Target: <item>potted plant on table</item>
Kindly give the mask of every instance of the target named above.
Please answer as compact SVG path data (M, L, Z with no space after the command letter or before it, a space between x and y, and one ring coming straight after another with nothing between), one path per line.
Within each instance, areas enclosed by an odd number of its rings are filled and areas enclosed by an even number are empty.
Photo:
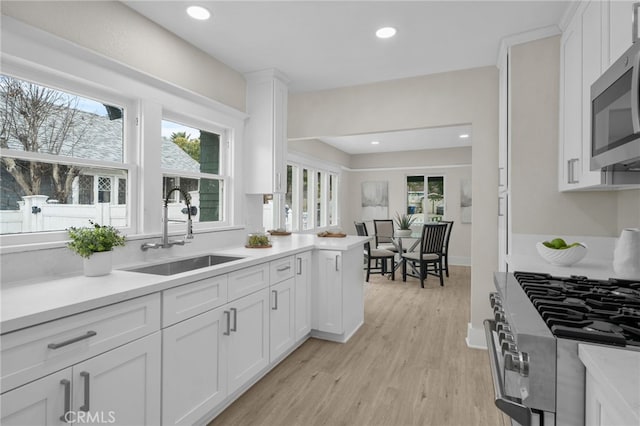
M407 237L411 235L412 231L411 226L416 219L416 218L411 215L396 213L395 222L400 230L396 230L396 235L403 237Z
M105 275L109 274L112 268L112 251L114 247L125 245L125 237L121 235L118 230L111 226L102 226L92 221L89 221L92 226L79 228L71 227L67 230L71 239L67 247L84 258L84 275L89 277Z

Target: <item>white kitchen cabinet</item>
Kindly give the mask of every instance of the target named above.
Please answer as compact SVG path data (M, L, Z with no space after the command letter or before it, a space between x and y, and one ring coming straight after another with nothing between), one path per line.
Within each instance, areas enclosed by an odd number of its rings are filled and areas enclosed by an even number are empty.
M71 409L70 402L71 382L72 378L71 367L35 381L1 395L0 400L1 415L0 424L8 426L19 425L60 425L65 424L64 417L67 411Z
M603 188L606 183L606 175L598 171L590 171L591 145L591 86L602 74L631 44L631 30L632 3L627 1L610 1L584 0L576 7L574 15L570 18L562 36L561 47L560 102L559 163L559 191L585 190Z
M132 342L3 394L0 398L2 413L2 425L62 424L77 421L84 424L95 424L106 423L120 425L157 425L160 421L160 332L150 335Z
M502 50L498 64L499 70L499 112L498 189L498 271L507 271L507 257L509 254L509 241L511 233L509 218L510 209L509 200L510 189L511 139L511 126L510 73L510 47L505 46Z
M97 421L88 423L102 424L112 418L114 425L157 425L160 421L160 410L161 340L160 331L73 366L73 406L77 410L89 412L99 416Z
M618 59L632 44L632 9L634 1L624 0L607 1L606 5L608 8L608 34L609 48L607 65L610 65Z
M314 321L313 328L320 331L325 332L339 334L343 333L342 318L342 252L329 250L319 250L317 253L317 282L315 288L315 299L316 314Z
M162 360L163 367L162 386L162 425L194 424L227 397L227 377L226 370L227 364L226 333L230 333L230 311L224 307L219 307L162 330L163 337Z
M271 302L270 307L270 358L271 362L275 361L289 350L295 343L295 323L294 319L295 311L295 278L290 278L270 287Z
M226 337L228 348L228 393L232 394L269 364L269 292L266 288L225 305L225 309L230 311L230 335Z
M288 97L287 78L275 69L246 74L247 84L247 110L249 117L247 124L245 140L245 187L247 193L258 194L285 193L286 189L287 118L287 109Z
M615 348L581 343L578 347L578 355L585 367L585 426L640 425L640 361L640 353L622 348Z
M345 251L327 250L316 250L317 267L316 280L313 285L312 326L313 330L312 335L330 340L345 342L356 332L364 320L363 286L364 286L362 245Z
M311 267L312 266L311 259L311 251L302 253L296 255L295 260L296 267L295 278L295 340L298 341L307 335L311 329L311 282L312 278Z

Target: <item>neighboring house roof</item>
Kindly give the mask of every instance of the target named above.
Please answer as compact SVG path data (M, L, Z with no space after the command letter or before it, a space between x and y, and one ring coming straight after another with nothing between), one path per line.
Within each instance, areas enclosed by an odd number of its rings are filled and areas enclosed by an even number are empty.
M123 148L120 144L114 144L113 141L122 139L123 128L121 119L111 120L107 117L81 111L77 111L81 120L91 123L86 127L85 133L79 137L71 132L68 136L69 141L64 143L59 155L72 157L105 161L122 162ZM169 139L161 138L162 158L162 168L166 169L193 172L200 172L200 164ZM14 138L9 138L8 145L9 149L24 150L22 144Z

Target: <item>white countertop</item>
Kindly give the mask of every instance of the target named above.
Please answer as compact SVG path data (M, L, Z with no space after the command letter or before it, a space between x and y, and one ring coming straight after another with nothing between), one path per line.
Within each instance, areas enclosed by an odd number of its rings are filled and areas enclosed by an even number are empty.
M289 236L272 236L272 248L251 249L241 246L190 254L181 258L207 254L229 255L243 257L242 259L214 266L168 276L153 275L120 270L144 265L144 263L117 265L111 274L100 277L70 276L51 280L46 277L39 279L5 285L0 289L0 330L2 334L66 316L164 290L169 288L262 263L281 257L312 249L320 249L345 251L361 245L371 237L348 236L344 238L322 238L309 234L293 234ZM170 261L176 259L164 259Z
M598 383L605 387L603 391L612 396L612 400L621 403L624 409L628 409L629 413L634 413L637 420L636 424L640 424L640 351L629 350L586 344L579 344L579 358Z
M508 256L507 261L510 271L521 271L546 273L557 276L581 275L593 279L605 279L614 278L616 274L613 272L612 261L589 258L586 258L570 266L561 266L553 265L549 263L537 255L512 255Z

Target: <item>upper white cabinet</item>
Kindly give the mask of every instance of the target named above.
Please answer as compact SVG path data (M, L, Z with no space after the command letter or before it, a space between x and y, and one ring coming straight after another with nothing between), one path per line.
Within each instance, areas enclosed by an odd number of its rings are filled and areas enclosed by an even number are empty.
M275 69L246 74L247 84L247 111L249 115L246 132L244 153L246 167L244 171L246 181L245 192L255 194L285 193L286 189L287 118L287 107L288 97L287 78Z
M595 80L631 45L631 31L632 2L624 1L604 1L591 0L581 2L577 7L573 16L569 21L563 33L561 44L560 106L559 191L594 189L606 183L602 172L590 170L591 142L591 112L590 89Z

